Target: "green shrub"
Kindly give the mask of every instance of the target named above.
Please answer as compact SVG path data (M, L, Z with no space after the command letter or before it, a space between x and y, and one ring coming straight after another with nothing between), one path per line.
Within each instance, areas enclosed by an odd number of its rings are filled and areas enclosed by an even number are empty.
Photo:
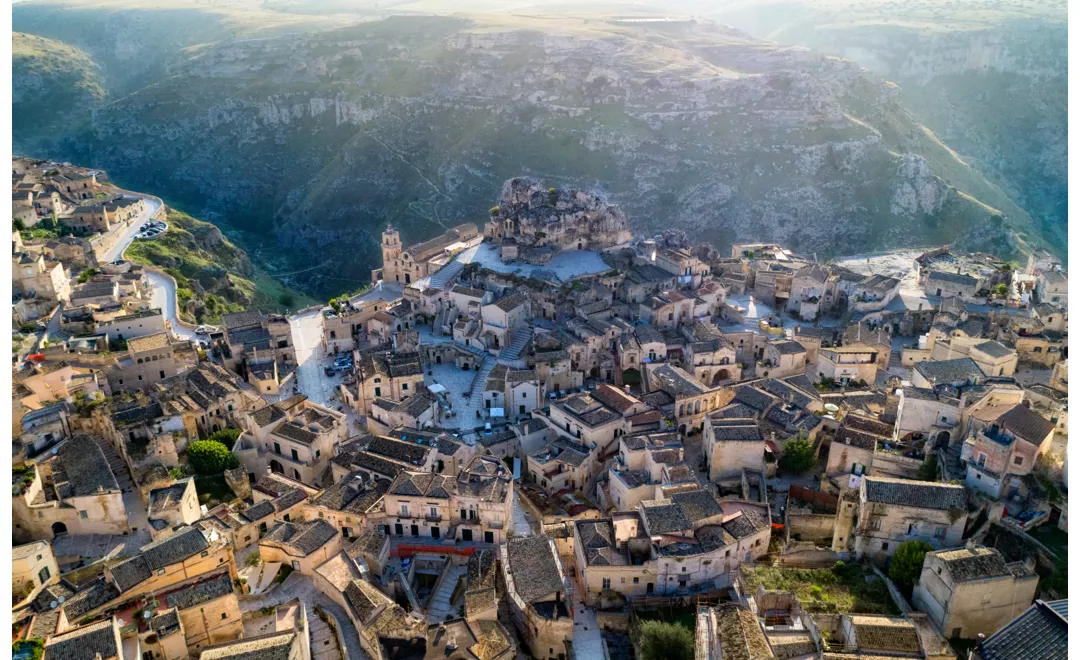
M650 620L642 622L640 626L640 643L642 660L692 660L694 656L694 638L691 630L681 625L659 621Z
M238 429L232 428L226 428L215 432L208 437L208 440L218 442L226 446L231 451L236 441L241 433Z
M908 541L901 544L889 561L888 573L889 577L909 598L913 588L921 572L926 553L932 550L931 546L923 541Z
M815 462L813 444L806 438L801 435L786 442L779 460L779 466L787 472L795 474L802 474L811 468Z
M215 475L238 466L238 460L223 443L212 440L202 440L191 443L187 450L187 460L193 470L199 475Z

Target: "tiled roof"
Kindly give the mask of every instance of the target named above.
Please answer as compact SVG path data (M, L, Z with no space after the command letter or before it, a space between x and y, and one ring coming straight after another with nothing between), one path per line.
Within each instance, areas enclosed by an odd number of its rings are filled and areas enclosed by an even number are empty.
M806 349L798 342L789 340L773 342L769 344L782 355L791 355L805 353Z
M344 598L359 622L364 623L380 605L390 604L389 599L373 586L365 580L353 579L344 590Z
M219 576L186 587L178 591L168 594L165 599L169 607L174 607L180 610L186 610L234 593L233 583L229 575L226 571Z
M117 646L119 638L115 618L111 618L90 624L53 637L47 641L42 658L44 660L107 660L123 657L122 649Z
M1030 608L1000 630L979 643L974 650L972 657L978 660L1064 660L1068 659L1067 600L1048 602L1037 600Z
M1016 405L998 418L998 422L1005 428L1012 432L1017 436L1033 444L1039 445L1054 429L1054 424L1038 413L1022 405Z
M454 491L454 484L451 478L439 474L431 473L402 471L394 480L389 490L391 494L403 496L413 496L444 499L448 499Z
M226 330L230 330L246 326L260 324L265 321L265 317L261 311L248 310L239 312L229 313L221 315L222 324Z
M973 348L978 350L992 357L997 358L1007 357L1014 354L1015 352L996 341L990 340L974 346Z
M921 650L917 631L912 623L904 618L873 615L851 615L851 620L855 633L857 644L860 650L917 653Z
M754 511L744 510L742 514L730 520L725 522L721 525L726 532L736 539L741 539L752 535L767 527L769 522L760 514Z
M712 427L712 436L716 442L739 441L745 441L756 442L764 440L760 428L755 424L738 425L728 424L717 425Z
M707 518L723 514L720 504L710 492L705 490L697 490L673 495L671 499L682 511L686 519L692 523Z
M164 638L180 630L180 620L177 610L174 608L158 614L149 620L149 626L159 637Z
M961 548L940 551L929 553L943 562L955 582L965 582L990 578L1011 576L1012 574L1000 552L995 548L980 547L970 548Z
M685 530L692 529L692 525L683 512L682 508L671 500L647 500L641 502L641 512L650 534L655 535L668 534Z
M276 545L295 550L303 556L307 556L324 546L339 534L338 530L324 519L316 519L311 521L291 522L282 522L272 528L260 542Z
M928 381L932 384L949 384L964 381L975 381L984 377L984 373L970 357L964 357L950 360L936 361L927 361L916 363L914 368Z
M118 492L119 487L102 450L90 436L81 435L70 439L59 448L53 472L55 489L62 499L94 495L101 489L106 492Z
M208 542L200 529L193 527L187 527L142 547L139 554L111 569L113 579L121 592L125 592L153 575L156 570L182 561L209 548Z
M881 477L865 477L863 481L868 502L942 510L965 510L967 501L965 488L959 485L897 479Z
M551 541L546 537L538 536L511 538L507 544L508 570L513 578L515 590L526 603L530 603L538 599L563 590L564 586Z
M127 345L130 350L137 353L139 352L163 348L169 345L169 340L166 332L159 333L148 335L127 340Z
M300 644L298 632L290 631L270 633L262 636L245 638L211 646L203 647L199 656L199 660L222 660L227 658L233 660L288 660L293 657L299 657L299 651L293 652L294 646Z

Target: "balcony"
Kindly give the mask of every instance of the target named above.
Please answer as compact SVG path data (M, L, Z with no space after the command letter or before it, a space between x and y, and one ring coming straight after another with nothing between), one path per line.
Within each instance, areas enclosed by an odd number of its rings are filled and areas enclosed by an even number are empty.
M495 530L499 530L503 529L504 525L503 521L493 521L489 522L487 526L491 529Z
M432 522L438 522L442 520L443 516L439 513L433 514L429 512L429 513L424 516L425 519Z

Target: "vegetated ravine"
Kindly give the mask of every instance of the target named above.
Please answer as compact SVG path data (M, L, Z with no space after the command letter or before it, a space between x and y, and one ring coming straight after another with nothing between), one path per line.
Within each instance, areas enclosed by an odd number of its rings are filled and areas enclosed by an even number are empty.
M957 151L908 109L902 88L851 60L763 41L706 19L641 24L591 18L517 16L393 17L341 27L321 20L238 30L228 20L198 11L119 9L97 15L85 6L32 1L15 6L15 29L49 38L15 51L15 149L101 167L129 188L143 189L220 226L291 284L314 294L336 293L363 284L378 261L378 235L389 221L400 227L406 241L420 240L463 221L482 223L504 180L520 174L598 191L624 208L636 233L677 226L721 245L736 239L776 240L817 256L938 243L1007 253L1029 245L1063 245L1064 227L1042 195L1007 173ZM80 80L62 123L35 120L38 94ZM63 50L77 66L65 68L50 48Z

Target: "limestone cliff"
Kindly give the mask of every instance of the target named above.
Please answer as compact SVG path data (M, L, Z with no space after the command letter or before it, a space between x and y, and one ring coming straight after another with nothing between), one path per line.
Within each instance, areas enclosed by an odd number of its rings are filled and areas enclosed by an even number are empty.
M506 17L393 17L337 29L228 38L174 52L166 76L95 110L93 128L57 142L52 153L105 168L126 186L149 190L226 226L257 254L296 274L291 282L312 291L336 292L357 286L377 262L378 235L388 221L400 228L405 242L419 241L464 221L482 224L507 179L532 175L548 185L601 192L623 210L633 233L682 227L698 241L773 240L822 256L868 249L949 242L973 249L1011 250L1021 233L1030 243L1043 244L1044 229L999 186L965 161L903 107L900 88L851 61L753 39L745 34L707 21L634 24L605 20L520 16ZM15 144L35 138L33 125L15 125ZM102 56L115 60L114 45L99 45Z

